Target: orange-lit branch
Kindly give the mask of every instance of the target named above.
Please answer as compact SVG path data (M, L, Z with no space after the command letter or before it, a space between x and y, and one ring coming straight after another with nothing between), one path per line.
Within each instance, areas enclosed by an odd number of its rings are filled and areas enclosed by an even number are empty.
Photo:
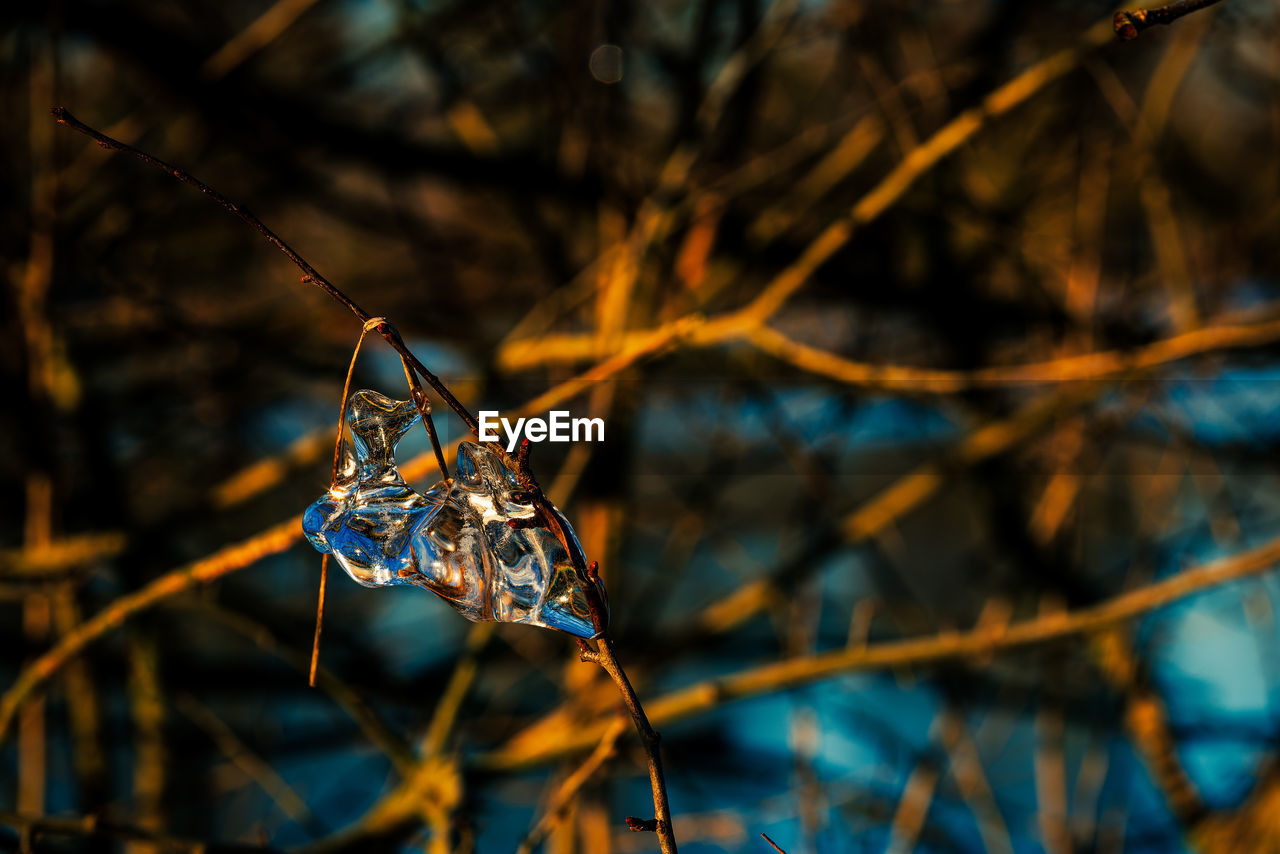
M282 552L301 538L301 516L295 516L257 536L221 550L206 558L167 573L138 590L119 598L93 617L79 625L25 668L0 698L0 744L6 739L19 707L64 666L97 639L122 625L134 615L180 593L243 569L264 557Z
M979 662L996 653L1093 633L1138 617L1205 590L1268 571L1280 564L1280 537L1260 547L1186 571L1087 608L1051 613L1010 624L981 626L968 632L946 632L924 637L884 642L856 648L839 649L801 658L786 660L699 682L651 701L648 710L658 726L688 718L735 700L764 695L852 673L930 665L959 660ZM587 750L599 742L610 722L599 721L564 733L558 741L549 741L517 751L499 749L476 760L485 770L512 770L531 767Z
M764 325L746 332L746 339L763 351L808 372L850 385L919 394L944 394L972 389L1012 385L1027 385L1117 378L1126 374L1140 374L1160 366L1202 354L1271 345L1280 340L1280 318L1260 322L1204 327L1129 351L1103 351L1020 365L994 366L965 371L932 369L856 362L793 340Z
M764 323L777 312L794 293L861 228L877 218L901 198L916 180L975 136L990 120L1003 116L1054 81L1073 70L1089 52L1111 41L1111 21L1105 20L1088 29L1072 47L1066 48L1035 64L988 95L979 105L961 113L904 157L881 181L860 199L845 216L832 223L811 242L796 261L778 273L751 302L743 308L708 321L696 315L654 329L627 335L621 352L615 358L634 353L648 344L651 353L656 339L670 343L679 327L698 327L695 340L704 344L735 338ZM593 355L580 340L584 336L547 336L535 342L516 341L504 347L498 357L499 366L508 369L525 368L541 363L580 359Z

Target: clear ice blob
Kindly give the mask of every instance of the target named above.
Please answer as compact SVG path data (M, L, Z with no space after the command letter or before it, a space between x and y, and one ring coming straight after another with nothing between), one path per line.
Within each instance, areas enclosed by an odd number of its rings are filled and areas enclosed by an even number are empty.
M463 442L459 447L453 481L441 481L421 495L407 485L396 469L394 445L420 417L411 400L398 402L364 389L351 395L347 418L352 438L332 489L307 509L302 523L308 540L321 552L330 552L352 579L368 587L412 585L433 591L471 621L517 622L552 628L582 637L594 635L587 598L574 564L583 562L582 548L569 524L555 507L550 509L574 554L569 553L550 529L538 526L537 510L524 496L516 477L490 445Z
M570 555L550 529L532 525L537 515L534 505L524 500L515 475L489 445L465 442L459 446L452 487L438 514L420 530L421 554L435 556L418 564L421 571L440 586L433 588L470 619L525 623L559 629L585 638L594 634L585 592L574 567L574 555ZM438 588L459 578L483 578L485 588L480 596L456 598ZM554 507L554 514L578 560L582 558L581 546L567 521Z
M409 584L414 573L413 535L439 511L440 496L415 492L400 476L394 460L395 444L421 417L411 401L396 402L376 392L360 390L350 396L347 419L352 440L344 445L344 452L337 477L329 492L311 505L303 517L304 534L320 552L330 552L347 574L360 584L372 587Z

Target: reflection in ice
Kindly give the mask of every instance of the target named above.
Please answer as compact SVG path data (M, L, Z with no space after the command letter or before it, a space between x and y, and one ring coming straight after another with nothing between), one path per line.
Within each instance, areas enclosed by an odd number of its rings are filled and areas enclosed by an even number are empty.
M331 553L348 575L365 586L411 585L424 587L441 596L468 619L528 623L589 637L594 633L586 598L572 558L551 531L540 527L512 527L510 520L531 520L537 515L533 505L515 500L521 496L516 476L487 444L461 443L453 482L441 481L421 495L405 483L395 466L394 445L420 417L411 401L397 402L375 392L364 390L352 394L347 418L352 438L333 488L307 509L302 523L308 540L320 551ZM580 556L581 548L567 521L555 510L556 518Z

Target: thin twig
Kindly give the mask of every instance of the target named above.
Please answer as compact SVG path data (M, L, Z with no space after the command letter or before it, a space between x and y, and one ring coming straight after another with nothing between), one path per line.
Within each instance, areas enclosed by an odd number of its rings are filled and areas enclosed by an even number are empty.
M446 744L468 691L478 671L480 654L495 632L496 622L483 622L471 627L465 642L463 654L458 661L437 703L425 735L420 743L423 756L441 756L445 754Z
M166 704L159 674L159 650L154 638L144 628L141 632L135 628L128 639L127 653L129 669L128 682L131 721L133 727L132 818L139 828L154 832L164 827L164 801L169 765L169 755L165 736ZM131 844L125 848L125 854L154 854L155 848L147 844Z
M591 777L615 752L616 744L626 725L626 718L617 718L605 733L593 752L559 786L549 800L544 814L519 843L516 854L530 854L542 840L582 787Z
M316 676L319 663L319 654L323 623L328 576L329 552L322 553L320 572L315 623L312 648L308 673L308 685L313 688L316 684Z
M228 761L253 782L294 822L316 835L319 828L305 802L270 763L252 750L221 717L190 694L180 694L176 702L177 708L209 737Z
M913 394L948 394L971 389L1103 379L1140 375L1160 366L1206 353L1269 346L1280 340L1280 316L1252 323L1236 323L1208 326L1160 340L1130 351L1115 350L1099 351L1040 362L962 370L946 370L858 362L797 342L767 326L757 327L744 335L757 348L806 371L846 384Z
M611 677L622 694L624 702L640 735L646 756L655 809L655 828L663 854L673 854L677 851L660 754L660 736L654 729L625 672L617 660L611 638L606 634L598 640L599 664Z
M17 678L0 697L0 745L5 741L17 713L26 700L45 684L71 660L108 632L123 625L129 618L177 594L242 569L269 555L280 553L300 539L301 516L297 515L256 536L222 549L203 559L171 571L132 593L119 597L97 614L82 623L24 668Z
M343 292L324 277L292 248L246 208L234 202L188 173L143 151L106 135L83 123L63 107L54 107L51 111L57 122L92 138L100 147L129 154L152 166L167 172L180 181L196 189L247 224L287 257L304 273L302 281L314 285L345 307L364 324L372 317ZM401 357L407 360L466 425L473 434L477 433L478 426L476 420L433 373L425 367L408 348L396 328L389 323L384 322L377 325L376 330Z
M1128 41L1136 39L1141 32L1152 26L1169 24L1188 14L1215 4L1221 0L1178 0L1167 5L1151 9L1139 9L1132 11L1120 11L1115 14L1113 24L1115 33L1121 40Z
M428 399L421 387L419 380L407 360L402 357L402 364L404 373L411 392L411 397L428 434L429 441L442 477L446 482L451 480L450 473L431 414L432 410Z
M447 852L448 817L463 799L462 778L456 762L449 758L427 756L422 759L410 775L397 787L374 804L360 819L337 833L293 850L295 854L335 854L339 852L364 852L374 847L369 840L401 832L424 820L435 832L428 853Z
M64 675L64 687L76 775L87 800L106 789L107 761L102 742L102 705L92 672L84 660L71 663ZM83 620L73 584L67 583L55 589L51 598L53 625L59 637L72 631Z
M383 752L402 776L407 777L415 771L416 764L412 748L383 721L358 690L321 666L317 669L316 687L331 698L361 730L370 743ZM230 611L197 597L182 597L171 604L180 608L188 608L198 615L209 619L225 629L237 634L269 654L275 656L300 672L307 672L308 659L275 637L268 627L239 612Z
M1114 691L1125 699L1123 721L1134 749L1144 762L1151 778L1161 792L1172 814L1186 831L1192 829L1206 818L1210 812L1195 784L1179 758L1176 739L1171 729L1164 703L1156 691L1142 680L1131 641L1124 632L1117 628L1100 634L1092 649L1095 665Z
M224 509L243 503L285 481L291 473L301 470L322 457L326 450L330 448L332 437L329 428L321 428L313 431L293 441L282 453L262 458L246 466L219 483L210 490L211 502L216 509Z
M914 851L928 814L930 805L934 797L939 776L937 769L928 760L922 759L915 764L904 787L896 807L890 828L890 838L886 854L904 854Z
M423 377L464 422L472 433L478 436L478 422L433 373L426 368L408 348L395 326L382 318L372 317L313 267L253 214L181 169L104 134L79 121L64 108L56 106L50 111L58 122L88 136L103 148L125 152L197 189L250 226L286 256L303 272L302 282L313 284L351 311L368 329L375 329L402 358L418 410L423 414L443 476L449 476L428 412L424 408L425 398L412 376L413 370ZM575 540L568 534L555 507L547 499L529 467L527 444L519 458L513 458L498 445L493 449L511 466L538 514L567 551L584 587L599 642L599 662L616 684L640 734L647 757L661 851L665 854L677 854L658 745L659 737L650 725L639 700L617 659L607 632L607 614L594 564L589 568ZM8 719L24 699L43 680L34 664L21 674L17 683L0 699L0 741L7 729ZM65 645L60 644L35 663L57 668L66 663L52 654ZM94 619L100 619L124 602L156 587L154 583L132 597L124 597ZM143 608L157 600L148 600Z
M760 835L773 849L781 854L787 854L784 850L765 833L761 832Z
M384 319L374 318L364 323L350 360L341 396L331 469L330 490L336 484L340 466L346 426L347 408L354 371L364 341L370 330ZM308 678L309 687L315 687L324 614L328 578L329 552L323 552L321 563L313 643ZM406 375L410 373L406 365ZM430 433L434 438L434 429Z
M0 581L37 581L60 580L68 573L92 563L119 555L125 548L126 538L122 532L104 532L74 535L50 541L36 548L8 549L0 551Z
M1048 854L1067 854L1071 849L1067 820L1066 774L1063 741L1063 720L1061 708L1049 689L1047 699L1041 702L1034 719L1035 730L1037 738L1032 757L1035 795L1037 806L1036 815L1042 848ZM1057 681L1050 677L1049 684L1053 685Z
M278 0L271 7L207 58L201 67L202 75L209 80L219 79L257 53L286 30L318 0Z
M938 717L936 729L938 739L948 756L950 773L975 820L985 851L989 854L1013 854L1014 848L1010 835L984 770L977 746L969 732L962 712L949 704Z

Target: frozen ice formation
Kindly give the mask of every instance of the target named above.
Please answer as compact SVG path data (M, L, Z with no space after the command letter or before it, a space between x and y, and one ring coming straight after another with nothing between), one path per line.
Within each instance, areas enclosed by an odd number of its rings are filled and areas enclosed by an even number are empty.
M432 590L470 620L524 623L561 630L584 638L595 634L584 590L573 561L582 561L582 550L571 527L557 509L551 509L576 555L571 556L550 529L532 524L538 515L533 504L525 501L516 477L490 445L465 442L459 446L453 481L441 481L421 494L408 485L397 470L394 455L396 443L420 418L413 401L395 401L376 392L361 389L350 396L347 419L351 435L333 487L307 509L303 519L304 534L317 550L331 553L347 574L360 584L372 587L410 585Z

